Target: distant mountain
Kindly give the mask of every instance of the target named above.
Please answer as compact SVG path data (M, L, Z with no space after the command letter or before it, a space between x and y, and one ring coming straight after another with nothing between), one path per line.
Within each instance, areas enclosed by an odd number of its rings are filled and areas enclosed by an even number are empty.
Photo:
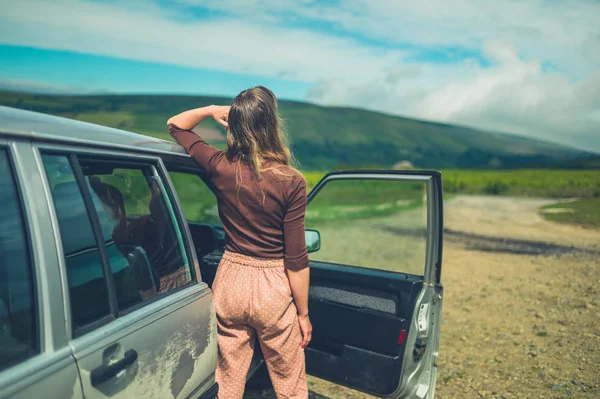
M400 161L408 161L418 167L437 168L518 168L551 167L559 163L566 163L592 154L548 142L500 133L492 133L460 126L422 121L353 108L325 107L300 102L280 101L280 110L292 139L294 149L303 169L328 169L344 167L389 167ZM213 104L229 104L232 99L206 96L150 95L102 95L80 96L40 95L25 93L0 92L0 105L58 115L137 132L161 138L169 139L165 126L167 118L185 109ZM218 131L222 131L214 121L207 121L198 128L209 129L212 142L219 141Z
M563 168L574 169L600 169L600 155L591 156L572 160L558 164L557 167Z

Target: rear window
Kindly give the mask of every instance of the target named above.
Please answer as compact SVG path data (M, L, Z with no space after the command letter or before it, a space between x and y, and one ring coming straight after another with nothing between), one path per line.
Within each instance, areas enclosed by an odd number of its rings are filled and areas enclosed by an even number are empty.
M63 155L44 155L43 158L51 188L59 224L68 277L73 327L75 331L98 321L107 321L144 303L188 285L194 280L174 209L161 179L154 166L148 163L113 160L96 160Z

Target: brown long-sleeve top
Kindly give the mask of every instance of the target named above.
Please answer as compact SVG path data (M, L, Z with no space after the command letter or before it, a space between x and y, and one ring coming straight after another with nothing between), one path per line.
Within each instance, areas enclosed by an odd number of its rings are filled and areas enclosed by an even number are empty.
M306 181L297 171L288 177L273 173L263 174L261 182L256 181L247 165L233 163L227 160L225 153L211 146L190 130L182 129L172 123L167 126L171 135L206 172L214 188L217 198L219 215L226 234L226 249L240 254L262 258L283 258L286 268L293 270L301 270L309 265L305 241L304 220L307 202ZM238 167L241 175L241 185L236 184L236 171Z

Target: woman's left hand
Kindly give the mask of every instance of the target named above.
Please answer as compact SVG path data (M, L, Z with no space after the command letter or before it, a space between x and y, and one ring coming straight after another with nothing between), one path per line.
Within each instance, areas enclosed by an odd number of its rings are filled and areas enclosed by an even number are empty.
M308 315L302 316L298 315L298 320L302 334L302 338L301 347L304 348L309 344L312 338L312 325L311 323Z

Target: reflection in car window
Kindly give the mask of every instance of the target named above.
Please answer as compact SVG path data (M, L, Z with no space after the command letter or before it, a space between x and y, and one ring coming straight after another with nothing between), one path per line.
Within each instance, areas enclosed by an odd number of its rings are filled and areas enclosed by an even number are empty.
M6 150L0 150L0 216L0 370L31 357L37 352L37 341L35 299L33 285L32 267L25 232L23 215L18 196L15 182Z
M133 168L129 167L119 168L111 165L109 169L105 163L85 160L82 165L90 191L99 217L110 258L120 310L161 293L165 293L188 284L191 280L190 269L185 254L174 215L171 211L161 189L163 183L154 176L150 167Z
M321 235L321 249L309 255L311 260L372 268L419 275L424 274L427 240L427 201L425 183L393 180L331 180L319 191L308 206L305 220L306 228L318 230Z
M161 181L153 175L153 169L147 166L133 167L129 165L120 168L113 162L82 160L81 165L84 175L85 189L89 192L99 224L115 288L118 310L122 311L144 301L186 285L192 280L189 266L174 214L165 200L166 196ZM53 191L61 229L70 285L88 285L93 283L101 298L102 312L98 311L100 317L109 313L107 296L106 281L96 282L103 277L103 270L100 256L84 201L67 158L63 156L46 155L44 160ZM73 192L70 197L57 197L57 193L64 192L68 186ZM72 287L72 308L80 307ZM93 320L86 318L81 323L88 323ZM84 300L94 300L88 296ZM81 220L72 220L76 216Z
M72 325L74 329L89 324L110 314L107 286L104 276L100 255L82 195L66 156L44 155L43 160L50 183L60 230L62 244L65 257L70 297Z
M177 193L187 220L193 222L215 225L220 225L220 221L218 213L217 200L215 195L199 176L190 173L178 172L171 172L170 170L169 174Z

